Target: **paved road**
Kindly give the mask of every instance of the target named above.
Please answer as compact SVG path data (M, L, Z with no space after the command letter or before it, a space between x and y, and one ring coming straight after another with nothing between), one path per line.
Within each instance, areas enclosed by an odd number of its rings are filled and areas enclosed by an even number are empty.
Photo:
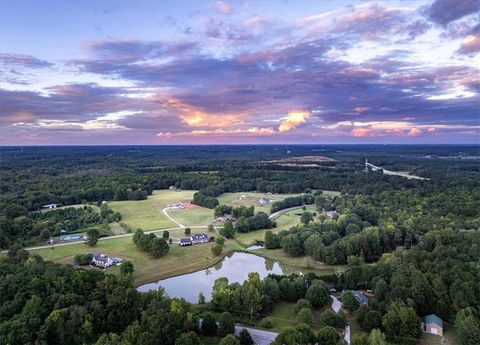
M275 339L278 335L278 333L252 328L242 326L238 324L236 325L235 326L235 335L238 336L240 332L244 329L246 329L250 334L253 340L256 345L268 345L275 340Z
M370 167L373 171L382 170L383 170L383 173L387 175L393 175L398 176L405 177L409 179L430 180L428 179L430 178L426 178L407 173L402 172L398 172L392 171L385 169L382 167L377 166L370 163L366 163L367 166Z
M185 226L180 223L168 214L167 210L172 209L174 208L170 207L167 207L162 210L163 214L173 222L177 224L180 228L185 228Z
M268 217L272 220L279 217L281 215L290 211L303 208L304 205L300 205L302 206L297 206L289 208L283 209L272 214Z
M351 342L350 338L351 330L350 332L350 327L348 324L345 328L344 333L344 340L348 343L346 344L350 344Z
M342 303L338 300L338 298L333 295L330 295L332 302L331 306L333 310L337 313L339 312L342 307ZM344 340L348 343L346 344L350 344L350 327L347 323L347 325L344 330Z

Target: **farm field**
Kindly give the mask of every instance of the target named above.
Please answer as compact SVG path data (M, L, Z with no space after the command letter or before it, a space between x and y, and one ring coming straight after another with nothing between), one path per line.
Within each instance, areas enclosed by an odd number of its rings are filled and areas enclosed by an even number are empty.
M265 237L265 233L270 230L274 233L277 233L283 230L287 230L292 227L300 223L300 215L304 212L301 208L296 210L288 211L274 220L278 223L276 228L260 230L253 231L246 233L235 233L235 239L245 246L249 246L259 241L263 241ZM312 204L305 207L307 211L314 212L315 208Z
M109 202L108 205L114 212L119 212L122 216L122 221L134 229L140 228L146 231L155 230L165 228L176 227L177 225L165 216L162 211L171 204L185 200L192 200L193 195L196 191L189 190L185 191L155 190L146 200L132 201L117 201Z
M208 243L184 247L174 244L170 245L170 250L166 255L157 259L153 258L146 253L137 249L132 240L131 236L126 237L116 238L105 241L99 241L97 246L93 248L81 243L73 245L35 251L35 254L39 254L46 260L50 260L59 263L68 264L72 264L74 260L74 255L82 253L102 253L112 256L120 257L126 260L130 260L134 265L135 270L133 276L135 286L161 279L177 275L193 272L210 266L214 264L231 250L239 249L239 245L234 241L226 241L222 255L218 256L214 256L211 251L211 247L214 243ZM107 273L119 273L119 267L113 266L106 270ZM173 231L169 232L171 237L180 236L182 230L177 230L178 234ZM202 229L195 231L193 228L191 233L202 232ZM160 231L157 235L161 235Z

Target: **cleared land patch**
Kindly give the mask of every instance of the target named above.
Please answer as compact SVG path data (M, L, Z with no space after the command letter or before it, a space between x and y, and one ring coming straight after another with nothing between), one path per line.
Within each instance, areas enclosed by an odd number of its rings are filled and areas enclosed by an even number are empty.
M108 205L114 212L119 212L122 216L122 221L134 229L140 228L145 231L154 230L165 228L176 227L177 225L165 216L162 211L165 208L169 205L181 201L192 200L193 194L197 191L187 190L178 191L164 190L155 190L146 200L134 201L117 201L109 202Z
M221 195L217 198L220 204L223 204L233 206L238 206L242 205L255 207L255 213L262 211L270 215L271 203L277 201L281 201L288 197L296 196L301 195L300 193L292 194L276 194L266 193L244 192L238 192L236 193L225 193ZM263 198L271 200L271 202L263 204L258 201Z

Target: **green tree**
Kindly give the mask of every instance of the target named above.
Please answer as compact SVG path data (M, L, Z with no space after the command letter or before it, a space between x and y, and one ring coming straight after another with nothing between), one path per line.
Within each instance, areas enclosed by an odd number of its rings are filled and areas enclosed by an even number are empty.
M97 228L90 228L87 232L87 245L91 246L92 247L96 246L99 236L99 232Z
M191 229L188 227L184 229L184 234L188 236L191 234Z
M383 319L383 326L385 330L387 338L394 340L395 339L403 339L407 340L420 335L420 321L414 309L406 306L400 302L392 302L388 307L387 312Z
M323 326L330 326L338 329L343 328L344 328L346 324L346 320L344 316L345 315L338 314L333 311L334 310L326 309L321 315L320 320L320 324Z
M221 236L220 236L216 238L215 242L221 246L223 246L225 242L225 238Z
M265 234L265 248L270 249L275 249L279 247L279 240L277 235L275 234L270 230L268 230Z
M328 326L326 326L321 328L317 335L317 339L319 344L324 345L336 345L340 338L337 332L334 327Z
M198 295L198 304L205 304L205 297L203 293L203 292L200 291Z
M293 284L288 278L283 278L279 283L280 294L282 299L288 301L293 302L297 299L295 286Z
M309 324L312 322L313 318L313 314L311 309L309 308L303 308L298 312L297 317L298 321L304 323Z
M125 260L127 261L123 261L120 267L120 272L122 275L133 274L134 270L134 267L131 261Z
M219 230L221 235L226 237L227 238L233 238L234 234L235 234L235 230L233 225L232 222L229 221L225 222L223 228Z
M358 301L355 297L351 291L344 291L342 295L342 306L346 309L352 312L356 310L357 310L360 305Z
M163 239L168 240L169 238L169 231L163 231L162 236Z
M370 331L377 328L380 328L382 324L382 316L380 312L373 310L371 310L366 314L364 319L361 325L365 330Z
M252 338L250 334L246 329L242 329L239 334L239 339L240 345L254 345L253 339Z
M222 250L222 246L220 244L216 243L212 246L211 250L213 254L217 256L221 254Z
M276 280L268 277L264 280L264 294L270 296L273 302L277 302L281 299L281 295L279 285Z
M324 282L320 280L315 280L307 290L305 298L309 301L314 308L322 306L328 303L329 299L330 299L329 292L328 288Z
M301 216L300 220L303 224L307 224L313 221L313 216L311 212L303 212Z
M199 337L194 332L191 332L187 333L182 333L175 341L175 345L201 345L201 343Z
M246 312L250 313L251 318L262 309L263 293L263 284L258 273L256 272L252 272L248 274L248 279L244 283L242 287L242 304L244 307Z
M469 345L480 344L480 321L478 317L475 313L474 309L469 307L470 308L461 309L457 314L455 320L455 326L457 335L462 345Z
M309 308L309 309L313 310L313 308L310 302L304 299L299 299L296 304L295 307L295 313L297 313L303 308Z
M218 326L218 334L223 337L227 335L228 334L233 334L235 330L235 328L234 321L232 316L229 312L225 312L223 313L222 313L218 320L219 325Z
M159 238L155 236L155 238L152 238L149 244L149 246L148 250L149 254L156 258L157 258L165 254L169 251L169 246L167 242L162 238Z
M240 343L239 341L234 335L230 334L221 339L221 340L219 344L222 345L240 345Z
M201 331L206 335L211 336L216 334L217 332L217 328L218 328L216 320L213 314L208 312L204 316L201 325Z
M300 256L302 253L302 248L298 235L294 234L292 234L285 236L281 241L281 246L283 250L284 251L289 255L293 257Z
M378 329L373 329L368 338L368 345L387 345L387 340L386 342L385 335Z
M40 239L43 240L48 240L51 236L51 232L47 229L45 229L40 232Z
M351 339L351 345L369 345L368 342L368 337L366 334L362 333L353 334L353 335Z

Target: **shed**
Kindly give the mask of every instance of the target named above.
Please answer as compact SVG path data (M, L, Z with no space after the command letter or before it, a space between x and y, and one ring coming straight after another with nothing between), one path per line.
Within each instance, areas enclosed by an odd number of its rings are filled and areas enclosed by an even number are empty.
M424 326L423 328L424 332L428 333L442 336L443 334L443 322L441 318L434 314L431 314L424 317Z

